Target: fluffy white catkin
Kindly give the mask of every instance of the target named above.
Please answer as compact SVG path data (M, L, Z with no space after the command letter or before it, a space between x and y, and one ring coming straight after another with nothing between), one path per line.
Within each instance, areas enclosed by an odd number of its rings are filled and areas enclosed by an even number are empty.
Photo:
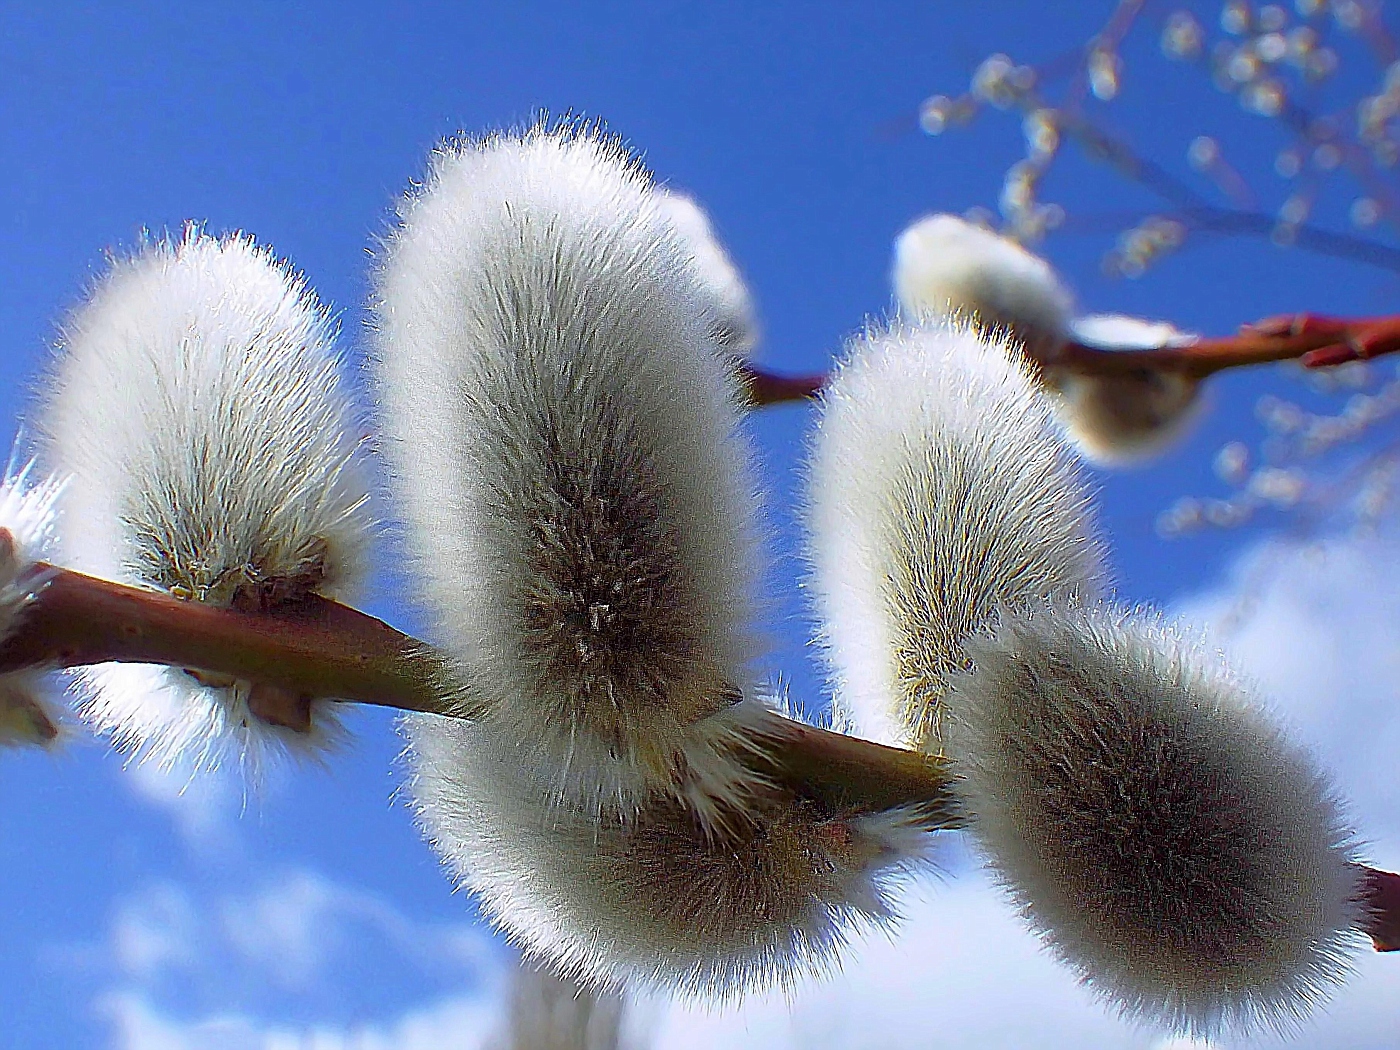
M991 329L1005 329L1037 356L1063 342L1071 320L1072 296L1048 262L993 231L950 214L934 214L921 219L901 233L895 244L892 278L896 299L910 317L957 315Z
M656 989L708 1000L728 998L829 970L850 934L895 920L889 892L904 873L923 862L928 828L915 810L872 813L834 812L771 792L749 800L728 823L703 822L685 803L657 794L627 823L599 822L575 809L555 804L525 777L515 756L480 722L409 715L411 791L421 827L462 887L474 892L487 916L532 958L590 986Z
M1349 970L1348 953L1356 947L1360 886L1351 836L1330 784L1306 753L1283 736L1219 659L1152 617L1098 609L1043 610L1004 622L995 634L971 642L975 669L957 682L950 697L948 744L974 831L1001 880L1049 947L1090 987L1128 1015L1203 1035L1258 1026L1288 1027L1322 999Z
M869 739L937 751L946 681L968 661L962 642L993 619L1000 609L1095 593L1100 563L1086 493L1045 400L1006 343L992 342L960 321L932 320L924 325L868 333L853 343L826 388L808 469L807 521L812 580L839 721Z
M351 405L338 377L333 324L301 277L245 236L214 239L191 228L179 239L151 243L119 260L66 321L39 421L47 466L69 479L62 497L65 564L85 572L217 605L260 610L312 592L342 597L362 576L366 541L365 486L354 461L358 442ZM202 769L235 757L253 772L266 750L324 743L334 722L319 704L310 735L270 726L249 714L250 685L197 679L184 670L137 665L104 665L85 672L84 716L124 748L168 766L178 761Z
M760 330L752 297L736 266L719 240L708 215L693 198L672 190L657 188L658 204L687 249L709 299L713 316L711 324L720 346L737 359L746 360L752 357L760 338Z
M1089 375L1051 366L1043 370L1044 383L1057 394L1059 414L1070 436L1087 460L1106 466L1125 465L1153 456L1180 437L1197 414L1200 379L1180 373L1155 369L1109 375ZM1152 322L1121 315L1088 315L1076 318L1071 327L1073 338L1088 346L1121 350L1146 349L1187 345L1199 338L1163 322Z
M1180 373L1152 370L1101 376L1071 371L1054 365L1057 350L1069 339L1105 349L1143 349L1192 343L1196 337L1179 331L1169 324L1119 315L1072 316L1073 298L1049 262L999 234L953 215L939 214L923 218L904 231L896 241L892 281L900 307L911 317L954 315L973 321L988 331L1002 330L1024 345L1032 358L1047 365L1037 374L1040 381L1057 395L1057 409L1072 441L1087 459L1102 466L1123 466L1155 455L1181 435L1194 415L1200 381Z
M20 625L26 609L44 583L44 575L37 564L51 557L55 544L55 503L62 486L52 479L32 481L29 466L16 470L12 461L0 483L0 641L8 637ZM24 671L0 675L0 745L50 744L58 735L58 716L43 693L42 676L37 672Z
M425 184L405 200L377 272L377 376L384 431L416 582L432 616L435 637L455 659L474 696L487 700L489 721L527 765L547 775L560 801L625 818L652 789L675 790L696 800L733 794L739 770L716 744L732 735L748 707L714 719L748 689L755 565L755 490L739 425L739 388L714 337L710 297L683 238L666 218L648 174L616 141L585 128L535 129L446 144L434 154Z

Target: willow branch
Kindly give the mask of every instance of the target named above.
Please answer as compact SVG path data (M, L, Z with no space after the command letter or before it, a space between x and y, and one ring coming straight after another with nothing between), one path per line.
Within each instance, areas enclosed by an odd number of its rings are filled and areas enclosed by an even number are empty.
M10 636L0 643L0 674L27 668L57 669L107 662L161 663L212 677L225 676L249 681L310 699L331 698L417 711L442 712L442 657L431 647L362 612L316 596L265 613L253 614L191 602L41 564L36 571L37 592Z
M155 663L185 669L205 678L245 680L276 695L355 702L453 717L472 717L481 711L463 700L461 687L445 686L447 661L435 648L359 611L318 596L260 613L217 608L43 564L37 566L35 595L9 637L0 643L0 674L31 668L59 669L109 662ZM908 804L921 804L949 827L956 823L946 766L941 760L777 718L751 761L766 775L830 806L881 809ZM266 713L254 707L253 713L277 724L298 727L278 709Z
M746 389L750 406L757 407L812 398L816 396L826 380L825 374L815 374L803 376L787 376L762 370L742 362L738 367L738 374Z
M1203 339L1185 345L1148 349L1094 347L1071 341L1060 346L1039 363L1061 367L1084 374L1108 375L1147 371L1177 372L1199 379L1233 368L1295 360L1312 369L1385 355L1400 350L1400 316L1354 319L1342 319L1309 314L1273 316L1243 327L1238 335Z
M31 668L56 669L106 662L156 663L186 669L201 675L230 677L303 699L336 699L452 717L477 715L456 688L445 687L447 660L432 647L364 613L319 597L258 615L199 604L41 564L35 574L34 597L9 636L0 645L0 674ZM755 769L796 792L837 808L883 810L899 806L919 806L936 827L953 828L961 825L950 771L943 759L867 741L776 717L750 760ZM1364 870L1364 890L1370 914L1367 930L1379 951L1400 950L1400 876L1368 868Z
M1040 367L1056 367L1087 375L1121 375L1148 371L1177 372L1200 380L1228 369L1294 360L1311 369L1373 358L1400 351L1400 315L1346 319L1306 313L1272 316L1243 327L1237 335L1200 339L1185 345L1154 348L1092 346L1074 341L1062 342L1032 361ZM756 406L817 397L826 379L824 375L787 377L744 365L741 372Z

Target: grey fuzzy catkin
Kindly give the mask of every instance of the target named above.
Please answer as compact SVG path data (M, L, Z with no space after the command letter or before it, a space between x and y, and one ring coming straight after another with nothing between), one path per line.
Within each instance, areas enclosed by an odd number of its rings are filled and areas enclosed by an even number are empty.
M1061 349L1071 340L1106 349L1144 349L1192 343L1196 338L1167 324L1120 315L1074 315L1072 294L1049 262L1007 237L951 214L926 216L906 229L896 241L892 280L899 307L911 318L956 317L975 325L994 338L1005 338L1025 351L1035 365L1035 378L1054 395L1059 415L1071 440L1087 459L1102 466L1124 466L1152 456L1181 436L1199 404L1199 379L1179 371L1153 369L1090 375L1058 364Z
M754 789L737 810L719 803L719 821L666 794L651 797L627 823L599 822L588 813L557 804L483 723L411 715L403 721L410 741L410 790L421 828L461 886L475 894L488 918L532 959L596 988L642 987L708 1000L727 999L830 970L848 936L895 920L890 893L903 875L923 864L932 823L914 808L872 813L833 810L772 789Z
M1262 1027L1288 1028L1323 999L1348 972L1363 912L1355 845L1331 784L1302 749L1285 738L1219 658L1152 617L1100 609L1047 609L1007 618L995 632L970 643L974 669L956 682L950 701L948 745L973 830L1004 886L1049 947L1094 991L1130 1016L1203 1036Z
M558 801L623 820L655 789L703 802L740 793L743 773L719 748L746 707L724 714L750 688L757 551L755 487L739 426L740 395L730 356L716 342L714 305L685 241L664 215L650 177L616 140L587 127L536 127L522 134L449 142L434 153L426 182L403 201L400 223L387 238L376 278L376 374L384 432L418 592L430 611L434 635L451 655L496 732L552 784Z
M936 214L922 218L901 233L895 244L892 278L896 299L910 318L955 316L1024 345L1034 357L1051 352L1066 338L1072 315L1073 297L1049 263L1008 238L953 214Z
M1042 381L1055 396L1058 413L1070 437L1087 460L1103 466L1125 466L1152 457L1180 438L1199 413L1201 379L1180 371L1145 368L1133 371L1091 374L1051 365L1043 369ZM1088 346L1113 350L1152 349L1188 345L1199 338L1167 324L1119 315L1087 315L1076 319L1070 328L1075 339Z
M946 682L969 660L962 642L988 624L1000 609L1093 595L1100 584L1100 558L1085 488L1045 400L1011 348L953 319L869 332L853 342L826 387L809 463L806 505L812 592L816 600L838 721L855 733L884 742L938 752Z
M358 435L352 406L339 378L333 323L303 279L247 236L209 237L191 227L179 239L151 241L129 257L114 258L110 270L65 322L38 419L42 463L67 481L59 502L64 522L60 549L67 565L88 573L210 604L258 610L314 593L340 597L353 593L364 575L368 529L364 511L367 489L356 463ZM201 680L178 668L112 663L83 670L83 714L121 748L166 765L183 763L200 769L235 760L253 773L267 755L326 744L335 737L336 721L325 704L317 704L310 734L262 723L248 709L250 683Z
M741 362L755 355L761 333L753 298L736 265L719 240L708 214L692 197L671 189L657 188L659 208L680 238L696 270L712 315L711 327L721 348Z

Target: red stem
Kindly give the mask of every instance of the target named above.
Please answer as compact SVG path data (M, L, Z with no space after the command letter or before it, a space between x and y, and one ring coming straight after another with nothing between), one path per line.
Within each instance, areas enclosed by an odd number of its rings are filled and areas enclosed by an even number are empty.
M1309 314L1270 317L1244 327L1238 335L1201 339L1187 345L1147 349L1091 346L1073 341L1060 343L1035 362L1093 376L1150 371L1176 371L1200 379L1228 369L1297 359L1307 368L1329 367L1355 360L1368 359L1400 351L1400 315L1369 318L1345 319ZM826 375L784 376L744 364L740 372L749 389L752 404L760 406L816 397L826 380Z

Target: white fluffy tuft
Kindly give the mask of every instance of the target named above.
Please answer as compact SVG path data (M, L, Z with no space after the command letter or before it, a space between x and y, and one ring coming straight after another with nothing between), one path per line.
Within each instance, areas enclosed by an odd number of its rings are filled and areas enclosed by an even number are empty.
M949 213L926 216L903 231L896 241L892 280L897 301L910 317L957 315L986 327L1007 330L1034 353L1051 349L1064 339L1071 320L1072 296L1051 266L1043 259L999 234Z
M1219 658L1150 617L1097 610L1043 611L1008 618L996 633L971 642L975 668L957 682L950 698L949 745L974 830L1007 889L1051 950L1125 1014L1203 1035L1258 1026L1290 1027L1347 974L1361 912L1354 846L1330 784L1308 756L1273 726Z
M32 463L16 471L12 462L0 482L0 640L7 638L43 583L42 573L36 573L37 563L50 559L57 545L56 504L63 487L60 481L50 478L35 481L31 479Z
M489 721L525 763L545 775L559 801L626 817L646 792L681 782L721 784L740 772L718 747L730 730L724 719L708 719L748 691L756 571L755 488L739 426L739 389L715 340L709 293L643 168L614 140L577 126L549 130L539 125L526 133L445 144L434 156L425 185L406 199L377 274L378 378L383 424L419 591L429 607L438 641L454 656L474 695L487 698Z
M1087 375L1049 366L1044 372L1044 383L1056 393L1060 416L1072 440L1088 460L1105 466L1126 465L1151 457L1179 438L1198 415L1200 380L1182 373L1148 369L1115 375ZM1200 338L1164 322L1153 322L1122 315L1089 315L1073 321L1072 337L1088 346L1112 349L1150 349L1188 345Z
M992 343L958 322L933 322L868 334L855 342L827 386L810 464L807 514L813 582L839 722L871 740L937 751L947 679L968 662L962 642L987 624L1000 609L1096 593L1101 559L1089 519L1088 497L1051 416L1050 406L1004 344Z
M63 485L53 479L31 480L32 464L16 471L12 462L0 482L0 642L9 637L46 581L39 563L50 558L56 545L55 504ZM0 746L35 744L46 747L58 737L58 713L44 693L41 672L23 671L0 675Z
M889 893L904 873L923 864L930 824L914 809L870 814L836 813L771 792L749 800L730 822L705 822L675 799L654 795L627 824L599 823L576 810L558 806L528 782L511 750L502 748L486 726L457 719L411 716L405 719L413 776L410 786L421 827L463 888L475 893L489 918L532 958L590 986L656 989L707 1000L728 999L833 969L839 949L858 931L895 921Z
M45 675L38 671L17 671L0 676L0 746L28 746L51 747L61 737L62 725L57 707L47 696Z
M67 565L80 571L217 605L262 610L315 592L342 597L360 581L366 552L365 489L354 462L357 448L351 406L338 378L333 323L301 278L246 236L213 239L190 228L181 239L149 243L130 258L119 259L65 324L41 422L47 466L69 479L60 501L67 526L61 544ZM333 735L334 719L321 703L310 735L269 726L249 714L247 683L202 684L184 670L129 666L98 667L79 674L90 690L81 711L123 747L167 766L187 758L200 769L237 757L251 773L266 753L325 744Z
M752 359L761 334L752 297L739 271L717 236L708 215L693 198L673 190L658 188L658 204L687 249L710 301L713 329L720 347L740 361Z

